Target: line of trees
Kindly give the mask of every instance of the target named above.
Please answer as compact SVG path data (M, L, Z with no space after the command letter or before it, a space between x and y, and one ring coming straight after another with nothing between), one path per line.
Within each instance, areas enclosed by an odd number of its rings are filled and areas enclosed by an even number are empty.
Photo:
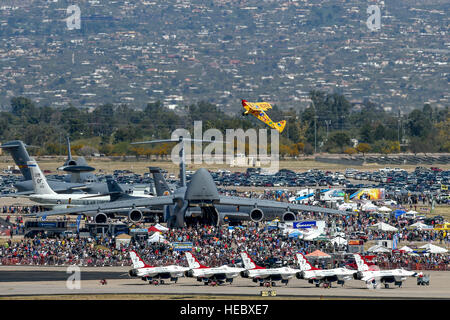
M264 124L252 117L230 114L212 104L203 101L171 110L166 108L159 102L149 103L141 110L136 110L126 105L103 104L92 110L70 106L66 108L38 107L29 98L16 97L11 99L9 111L0 112L0 141L21 140L28 144L42 147L31 151L38 154L62 154L66 152L65 139L66 135L71 136L73 151L85 155L94 152L103 153L107 155L157 155L164 156L170 153L171 145L139 146L129 144L134 141L169 138L175 129L184 128L192 132L194 121L203 121L203 131L214 127L224 133L226 129L266 128ZM404 151L416 153L426 152L450 152L450 116L448 108L441 109L433 108L427 103L421 110L416 109L401 117L397 114L386 112L382 108L368 101L358 104L352 104L342 95L336 93L330 94L319 91L310 91L312 103L304 110L297 109L281 110L275 105L268 113L274 121L287 119L287 125L280 137L280 156L295 156L317 152L342 153L352 154L359 153L364 155L369 152L389 154Z

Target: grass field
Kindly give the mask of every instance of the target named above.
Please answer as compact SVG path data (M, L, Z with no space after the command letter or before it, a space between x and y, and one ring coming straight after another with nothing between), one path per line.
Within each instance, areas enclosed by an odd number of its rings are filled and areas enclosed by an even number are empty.
M115 170L130 170L138 174L148 173L148 166L157 166L167 170L170 173L178 173L178 165L169 160L138 160L133 159L121 160L112 160L108 158L87 158L88 164L96 168L95 173L111 173ZM345 165L332 164L319 162L309 159L303 160L280 160L279 165L279 169L289 169L298 172L306 171L311 169L315 169L335 171L344 171L349 167ZM62 165L66 158L63 156L59 157L38 157L37 160L42 170L49 170L53 173L57 173L56 169ZM227 164L216 164L212 165L200 164L187 164L187 170L196 170L203 167L210 170L225 169L232 171L245 171L248 167L232 167ZM368 164L370 165L357 166L353 168L368 171L374 171L388 166L392 167L398 167L410 171L414 170L418 166L414 165L386 165ZM0 170L5 169L9 166L15 165L11 157L0 157ZM450 170L450 163L443 165L435 165L443 169Z

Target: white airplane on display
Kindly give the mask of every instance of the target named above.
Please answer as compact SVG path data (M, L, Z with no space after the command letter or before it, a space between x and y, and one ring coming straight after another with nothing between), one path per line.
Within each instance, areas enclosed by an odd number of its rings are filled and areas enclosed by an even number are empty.
M31 172L34 194L26 196L28 198L33 201L41 204L47 207L60 207L58 208L66 207L102 203L110 201L110 196L100 196L96 197L95 195L82 193L73 193L69 194L57 193L51 189L45 176L40 169L36 161L33 160L26 163Z
M146 264L136 252L132 250L129 252L132 262L133 268L129 272L130 277L140 277L144 281L149 281L149 283L164 284L164 279L169 279L176 283L179 277L183 277L185 272L190 268L173 265L165 266L150 266Z
M184 252L190 269L184 274L188 277L196 277L198 282L202 282L206 285L212 282L212 281L216 281L220 284L227 282L231 284L233 282L233 278L237 277L241 272L245 270L244 268L230 267L225 265L218 267L208 267L203 265L195 258L191 252Z
M403 269L381 270L376 270L373 265L371 271L369 266L365 260L362 256L358 254L354 254L358 270L358 272L354 274L354 279L365 281L367 285L370 285L377 289L382 282L385 288L389 288L389 283L393 283L399 287L401 287L403 281L404 281L409 277L418 277L421 273L410 271Z
M266 283L270 285L275 287L276 281L280 281L286 285L287 285L290 279L300 271L297 269L293 269L289 267L283 267L266 269L266 268L258 266L255 263L250 257L247 252L241 252L242 261L246 270L240 273L243 278L251 278L254 283L259 282L260 286L262 286Z
M358 271L345 268L323 269L314 268L303 254L299 252L296 255L298 262L301 271L296 274L298 279L303 279L308 280L309 283L315 283L316 287L319 287L322 283L327 285L331 288L331 283L335 281L343 286L346 280L350 280L353 279L353 275Z

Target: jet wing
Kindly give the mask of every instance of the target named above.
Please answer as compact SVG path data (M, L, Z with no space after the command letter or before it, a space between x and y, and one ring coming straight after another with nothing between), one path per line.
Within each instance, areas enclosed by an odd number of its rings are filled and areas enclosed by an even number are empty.
M42 212L35 214L36 217L49 216L55 215L76 214L90 212L110 210L127 208L140 207L155 206L168 205L173 204L173 196L160 196L162 197L145 198L111 202L92 205L82 206L72 208L55 210L48 211Z
M30 190L31 191L25 191L12 193L2 194L1 193L0 197L15 197L13 198L20 197L25 197L29 195L34 194L34 191Z
M282 202L270 200L265 200L252 198L236 197L224 196L220 196L218 204L223 205L247 206L260 207L276 208L290 210L302 211L319 212L330 214L342 215L355 214L350 212L320 207L316 206L312 206L296 204L286 202Z
M71 185L66 188L59 188L57 187L52 189L56 192L60 192L74 190L80 190L88 188L89 187L85 184L77 184L71 183L69 184Z

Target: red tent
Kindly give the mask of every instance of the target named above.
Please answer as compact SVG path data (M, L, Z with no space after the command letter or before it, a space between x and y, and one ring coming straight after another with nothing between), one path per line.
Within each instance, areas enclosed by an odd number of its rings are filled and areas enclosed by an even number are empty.
M153 226L152 226L148 228L148 232L162 232L162 231Z
M331 256L319 250L315 250L315 251L311 253L306 255L306 257L324 258L331 258Z

